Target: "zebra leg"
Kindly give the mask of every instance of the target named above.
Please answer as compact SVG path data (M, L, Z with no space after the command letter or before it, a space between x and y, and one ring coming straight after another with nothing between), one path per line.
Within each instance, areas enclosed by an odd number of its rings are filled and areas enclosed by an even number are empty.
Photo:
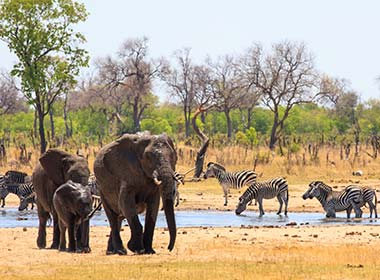
M38 210L39 223L39 227L37 241L37 247L41 249L46 247L46 225L47 221L50 217L49 212L45 211L42 206L43 205L38 204L37 210Z
M375 214L375 218L377 218L377 212L376 207L372 201L369 201L368 203L370 210L370 218L372 218L372 213L374 210Z
M360 208L355 202L351 201L351 204L355 212L355 218L361 218L362 216L362 210Z
M176 191L176 202L175 206L176 208L179 204L180 200L180 195L178 189Z
M65 236L66 232L66 227L62 221L60 220L59 219L60 236L59 252L60 251L66 251L66 240Z
M279 201L280 206L279 207L279 211L278 209L277 215L279 215L281 213L283 204L283 199L280 193L279 195L278 193L277 198L278 202Z
M2 200L2 204L1 207L2 209L5 205L5 198L0 199Z
M228 187L224 185L223 186L224 195L225 201L224 206L227 206L228 202Z
M286 216L288 212L288 208L289 194L287 189L286 192L283 197L283 200L285 204L285 210L284 212L285 216Z
M263 204L263 199L261 198L262 199L258 199L259 208L260 214L259 216L261 217L262 216L266 213L264 213Z
M346 209L347 217L347 219L349 219L351 214L352 209L351 205L350 207Z

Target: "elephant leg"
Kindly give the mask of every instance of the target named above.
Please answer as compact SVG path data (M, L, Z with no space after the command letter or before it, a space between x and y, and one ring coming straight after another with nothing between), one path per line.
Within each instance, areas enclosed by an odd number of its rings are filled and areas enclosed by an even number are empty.
M59 245L60 237L60 232L59 227L58 216L56 212L54 211L52 212L53 220L53 239L52 243L50 247L50 249L58 249Z
M66 227L64 223L63 223L61 219L59 221L60 235L60 239L59 250L61 251L65 251L66 249L66 240L65 236L66 232Z
M129 249L134 252L140 254L144 253L143 238L143 229L138 217L137 213L136 215L130 218L127 218L129 226L130 226L131 233L131 237L128 243L128 249Z
M110 224L111 230L109 237L108 242L106 254L109 255L114 254L125 255L128 253L127 252L123 245L120 235L121 224L123 219L118 217L120 216L112 210L110 208L107 204L105 200L103 198L103 207L105 211L107 217Z
M45 211L40 203L39 205L38 203L38 209L37 207L38 212L39 222L39 227L37 241L37 247L41 249L46 247L46 225L47 221L50 217L49 212Z
M82 253L87 253L91 252L91 250L89 244L89 228L90 230L89 224L89 220L88 220L81 223L78 228L76 236L77 244L77 252Z
M68 227L68 233L69 239L68 252L75 252L76 250L76 240L75 235L77 228L76 224L75 226L75 221L74 217L72 217L69 222Z
M153 248L152 247L153 236L156 223L159 206L160 197L158 193L157 195L156 195L146 202L147 205L145 221L145 225L143 237L143 241L146 255L147 254L154 254L155 252Z

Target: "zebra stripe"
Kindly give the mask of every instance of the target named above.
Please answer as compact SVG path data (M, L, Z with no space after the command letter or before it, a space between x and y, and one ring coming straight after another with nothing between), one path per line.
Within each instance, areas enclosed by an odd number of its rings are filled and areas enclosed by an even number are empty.
M362 212L359 205L363 205L363 199L361 187L352 185L347 187L341 191L333 191L332 188L321 181L314 181L309 184L309 189L302 195L303 199L311 199L315 197L317 198L326 212L326 217L336 217L336 212L342 211L346 210L347 214L347 218L350 218L350 215L352 208L355 210L355 214L358 219L362 216Z
M285 203L285 207L284 214L287 215L288 202L289 198L288 189L288 185L285 179L281 178L276 178L269 181L263 182L256 182L249 186L239 199L239 203L235 211L237 215L241 214L246 208L248 203L255 199L259 204L260 216L264 215L263 203L263 199L272 199L276 196L280 204L277 214L281 214L283 204Z
M178 191L178 186L182 184L183 185L184 185L184 181L185 177L184 175L176 171L174 173L175 184L173 192L173 201L177 201L175 202L175 206L176 208L179 204L180 198L179 189Z
M30 183L20 184L7 184L6 187L7 191L16 195L20 198L20 197L24 197L24 198L28 196L35 191L34 190L33 184L31 181Z
M5 177L4 175L0 175L0 199L2 202L1 208L2 206L2 209L5 205L5 199L6 197L9 193L6 187L5 182Z
M204 180L211 177L215 177L218 179L219 183L222 187L224 192L225 201L224 206L227 206L228 201L227 197L229 188L239 189L245 186L250 186L256 181L257 175L254 171L248 170L244 170L236 172L229 172L221 165L210 161L207 165L207 169L204 175Z
M18 209L20 211L27 210L29 204L32 204L31 209L34 209L34 205L37 201L37 197L35 192L32 192L31 194L26 197L20 197L20 203Z
M375 215L375 219L376 218L378 217L377 212L376 206L377 204L377 199L375 190L369 187L358 187L361 188L363 200L363 202L359 204L359 207L361 207L365 205L366 204L368 204L370 209L370 218L372 218L372 214L374 211ZM351 214L351 210L349 210L350 212Z
M28 183L30 180L29 176L25 173L23 172L11 170L10 170L5 173L5 180L6 184L17 184Z
M100 212L101 208L101 200L98 186L95 175L91 174L89 178L87 186L90 188L91 196L92 194L93 205L93 209L98 209Z

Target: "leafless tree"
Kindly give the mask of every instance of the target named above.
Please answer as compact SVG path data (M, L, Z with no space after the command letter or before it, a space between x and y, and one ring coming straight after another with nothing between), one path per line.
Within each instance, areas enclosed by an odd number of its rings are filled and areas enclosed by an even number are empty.
M14 79L5 71L0 73L0 116L6 114L11 114L20 111L26 111L25 101L20 95Z
M225 114L227 125L227 135L230 139L232 135L232 123L230 115L232 110L240 107L246 96L247 91L241 77L238 66L238 62L235 57L227 55L223 57L219 57L216 62L208 58L207 63L211 70L210 77L211 75L212 91L214 96L215 108Z
M176 60L176 67L171 67L167 69L167 71L163 72L162 78L168 86L171 93L174 98L178 100L182 107L185 123L185 137L190 137L190 129L191 113L194 107L195 103L195 96L197 92L198 85L197 76L195 72L196 67L193 63L190 57L190 48L185 48L176 51L174 55Z
M262 103L272 111L274 115L270 138L269 146L272 151L284 128L285 121L288 117L290 112L295 105L314 101L320 94L318 76L314 68L313 57L307 50L304 44L300 43L283 42L272 45L272 53L265 55L261 46L257 44L248 50L243 59L245 72L252 86L254 86L262 93Z
M122 92L128 105L132 108L132 114L135 132L140 130L140 122L144 111L149 104L144 97L146 97L151 91L153 81L160 73L165 64L165 60L148 60L148 40L145 36L144 38L132 39L126 40L117 54L116 58L108 57L98 60L97 66L98 66L100 79L103 83L108 92L122 88L121 92Z

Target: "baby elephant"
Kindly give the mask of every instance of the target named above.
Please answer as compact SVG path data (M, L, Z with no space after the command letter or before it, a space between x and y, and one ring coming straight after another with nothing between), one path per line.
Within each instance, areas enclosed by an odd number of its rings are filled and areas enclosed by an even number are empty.
M66 228L68 228L69 243L68 252L89 253L91 250L89 246L89 220L95 211L92 211L92 198L90 188L83 186L79 183L75 183L69 180L58 188L55 192L53 198L53 203L58 216L60 233L60 239L59 250L64 251L66 250L66 237L65 239Z

